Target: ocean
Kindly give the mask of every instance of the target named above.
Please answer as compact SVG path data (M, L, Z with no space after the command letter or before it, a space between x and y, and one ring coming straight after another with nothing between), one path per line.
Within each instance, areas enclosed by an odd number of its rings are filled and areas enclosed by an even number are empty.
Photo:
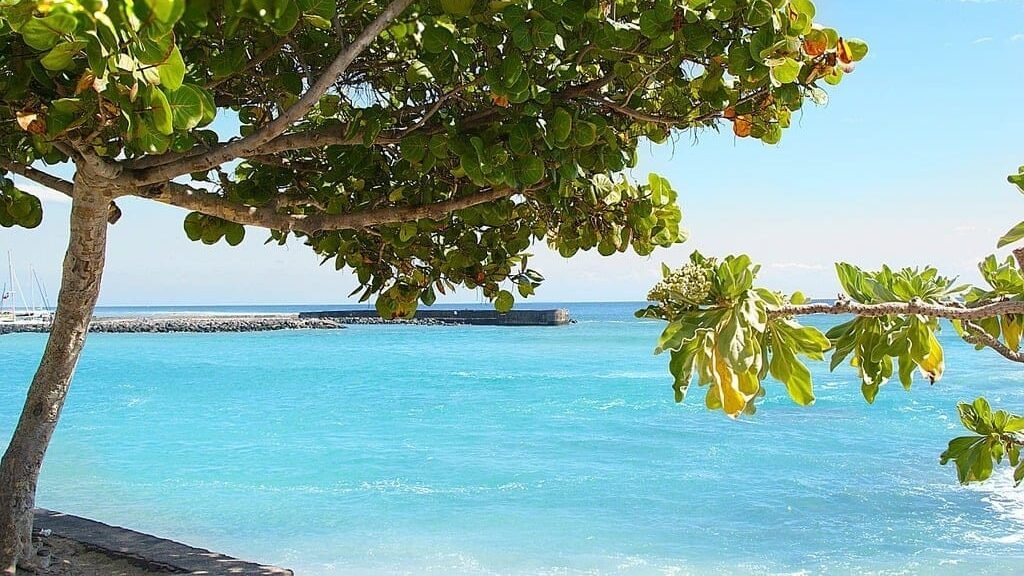
M812 365L818 404L807 409L793 405L774 381L757 415L734 422L703 407L703 390L694 388L684 404L674 404L665 358L651 355L662 323L633 319L638 303L580 304L536 305L568 307L578 323L559 327L353 326L345 330L234 334L95 334L90 337L39 483L38 504L252 560L292 568L300 575L399 574L537 575L830 574L1009 574L1024 568L1024 494L1003 471L983 486L960 487L952 467L937 464L947 440L962 433L954 403L984 394L996 405L1024 411L1024 371L988 351L976 352L945 329L947 376L933 387L919 381L908 394L895 382L884 387L873 407L863 401L853 369ZM41 334L0 335L0 440L5 446L45 340ZM193 307L177 311L274 312L296 307ZM107 315L175 310L107 309ZM819 327L836 319L812 318Z

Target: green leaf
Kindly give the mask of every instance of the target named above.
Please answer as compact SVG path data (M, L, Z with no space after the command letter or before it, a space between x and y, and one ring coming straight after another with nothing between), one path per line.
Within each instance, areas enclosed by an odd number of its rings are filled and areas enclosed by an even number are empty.
M515 154L521 156L528 154L532 151L532 144L529 129L521 124L517 124L509 133L509 149Z
M403 158L412 163L417 164L423 161L428 152L429 141L428 137L422 134L413 134L403 139L400 143L400 152Z
M543 160L536 156L528 156L516 159L513 164L515 177L518 182L525 186L531 186L540 182L544 177L545 166Z
M26 44L37 50L47 50L54 47L58 43L62 36L69 36L77 29L77 19L69 14L52 14L44 18L33 18L24 24L21 33Z
M786 57L778 64L772 67L772 75L780 84L789 84L795 82L798 78L802 67L801 63L790 57Z
M415 222L406 222L401 225L399 231L399 237L402 242L407 242L416 236L418 232L418 228Z
M1000 248L1012 243L1016 242L1024 238L1024 220L1015 226L1000 238L996 246Z
M185 131L193 129L201 123L204 117L203 98L200 92L195 88L189 85L183 85L176 90L165 92L166 99L171 112L173 129Z
M198 241L201 239L203 231L203 214L196 212L191 212L184 218L184 230L188 238L193 241Z
M862 40L854 38L845 40L850 50L850 57L855 62L859 61L866 57L869 50L867 43Z
M1007 178L1010 183L1014 184L1018 188L1021 193L1024 193L1024 166L1020 166L1018 174L1014 175L1011 175Z
M805 406L812 404L815 400L810 372L803 363L798 360L792 350L786 346L776 342L774 353L770 362L770 372L773 377L784 384L791 399L798 405Z
M672 189L668 180L654 173L649 173L648 180L648 185L651 196L651 200L655 206L665 206L675 201L675 193Z
M449 14L459 16L469 16L472 12L474 0L441 0L441 6L444 11Z
M569 112L562 108L557 108L551 121L551 133L555 141L560 143L568 140L572 129L572 118Z
M281 11L272 22L271 26L276 34L280 36L284 36L293 30L297 24L301 14L297 3L293 0L288 0L285 2L281 3Z
M173 118L168 99L160 88L152 85L149 100L154 126L159 133L166 135L173 134Z
M506 290L501 290L495 299L494 304L496 310L500 313L506 313L510 311L514 304L514 297L512 293Z
M433 53L439 53L448 49L450 45L454 42L454 36L448 28L438 25L434 25L426 28L423 32L421 38L424 49L428 52Z
M42 57L40 61L43 66L50 70L57 71L69 68L73 65L73 57L82 52L88 43L84 41L75 41L73 42L64 42L56 45L49 53Z
M311 25L322 30L331 30L333 25L330 20L314 14L304 14L303 19L307 21Z
M245 230L242 225L235 223L229 223L225 232L224 237L227 243L231 246L237 246L243 241L245 234Z
M170 145L170 140L169 136L162 134L152 125L152 121L143 117L133 116L134 134L134 144L140 151L150 154L161 154L167 151Z
M176 90L181 87L185 73L185 65L178 47L175 45L167 59L157 67L160 84L170 90Z
M747 24L755 28L763 26L770 21L774 12L774 8L769 0L755 0L750 6L747 15Z
M597 131L596 127L593 123L586 121L580 121L575 123L574 138L575 142L578 146L585 147L593 145L597 138Z
M436 294L432 287L429 287L421 292L420 297L421 302L426 306L430 306L434 304L436 300Z
M816 13L815 6L811 0L790 0L790 4L794 10L795 10L800 14L810 19L814 17Z
M181 17L185 9L185 0L144 0L146 4L154 15L162 22L167 23L173 23Z
M414 84L417 83L432 81L434 77L429 68L424 63L419 60L412 60L410 63L405 76L407 81Z

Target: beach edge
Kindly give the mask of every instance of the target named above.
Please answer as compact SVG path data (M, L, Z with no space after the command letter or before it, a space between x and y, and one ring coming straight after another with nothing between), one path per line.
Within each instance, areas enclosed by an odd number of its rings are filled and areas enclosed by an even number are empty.
M73 515L36 507L34 511L34 536L53 535L78 542L86 547L117 558L121 558L167 572L190 574L228 574L242 576L294 576L294 572L288 569L241 560L230 556L129 529Z

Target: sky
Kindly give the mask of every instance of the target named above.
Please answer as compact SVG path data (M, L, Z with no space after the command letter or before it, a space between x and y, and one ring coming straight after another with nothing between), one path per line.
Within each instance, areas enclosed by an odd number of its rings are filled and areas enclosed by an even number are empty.
M1024 198L1005 180L1024 160L1024 0L817 0L818 22L869 42L870 53L820 107L808 102L778 146L734 138L730 131L702 133L696 142L686 134L674 144L645 146L633 175L643 181L651 170L668 178L678 192L690 241L644 258L630 253L605 258L591 252L566 260L537 244L531 264L548 278L532 302L638 301L659 278L661 263L681 265L694 249L711 256L745 252L763 265L759 285L789 292L798 290L815 297L833 297L839 290L832 263L844 260L864 267L936 265L944 274L978 282L976 262L995 251L995 239L1024 217ZM251 229L241 247L209 246L187 240L182 230L183 210L129 198L118 200L125 215L110 231L108 258L99 305L343 304L356 284L352 274L321 266L312 251L297 242L285 247L263 244L267 233ZM26 285L31 264L53 299L59 284L70 204L58 195L44 192L44 224L33 230L0 228L0 252L11 251L21 283ZM464 290L446 302L479 302L480 294Z

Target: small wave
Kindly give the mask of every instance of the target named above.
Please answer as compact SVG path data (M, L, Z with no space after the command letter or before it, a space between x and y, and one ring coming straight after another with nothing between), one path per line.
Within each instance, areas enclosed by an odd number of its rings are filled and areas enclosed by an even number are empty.
M433 494L438 493L438 490L429 486L421 484L409 484L397 479L395 480L384 480L372 482L363 482L360 486L361 490L385 493L390 493L394 492L401 493L426 494Z
M458 371L451 373L451 376L462 378L477 380L511 380L522 376L519 374L504 373L492 372L481 372Z
M459 495L476 494L496 491L501 492L523 491L529 489L526 484L519 482L510 482L495 486L478 485L474 486L459 486L439 487L418 483L409 483L400 479L390 479L371 482L364 482L360 484L360 491L369 491L387 494L445 495Z
M991 509L1000 520L1006 521L1011 524L1008 528L1013 531L1001 535L972 533L967 536L975 540L1000 544L1014 544L1024 542L1024 492L1014 486L1012 470L1005 469L994 472L991 478L985 482L969 486L968 489L985 495L982 499Z
M663 380L666 378L665 373L652 371L624 371L620 372L613 372L593 375L593 378L600 379L654 379Z

